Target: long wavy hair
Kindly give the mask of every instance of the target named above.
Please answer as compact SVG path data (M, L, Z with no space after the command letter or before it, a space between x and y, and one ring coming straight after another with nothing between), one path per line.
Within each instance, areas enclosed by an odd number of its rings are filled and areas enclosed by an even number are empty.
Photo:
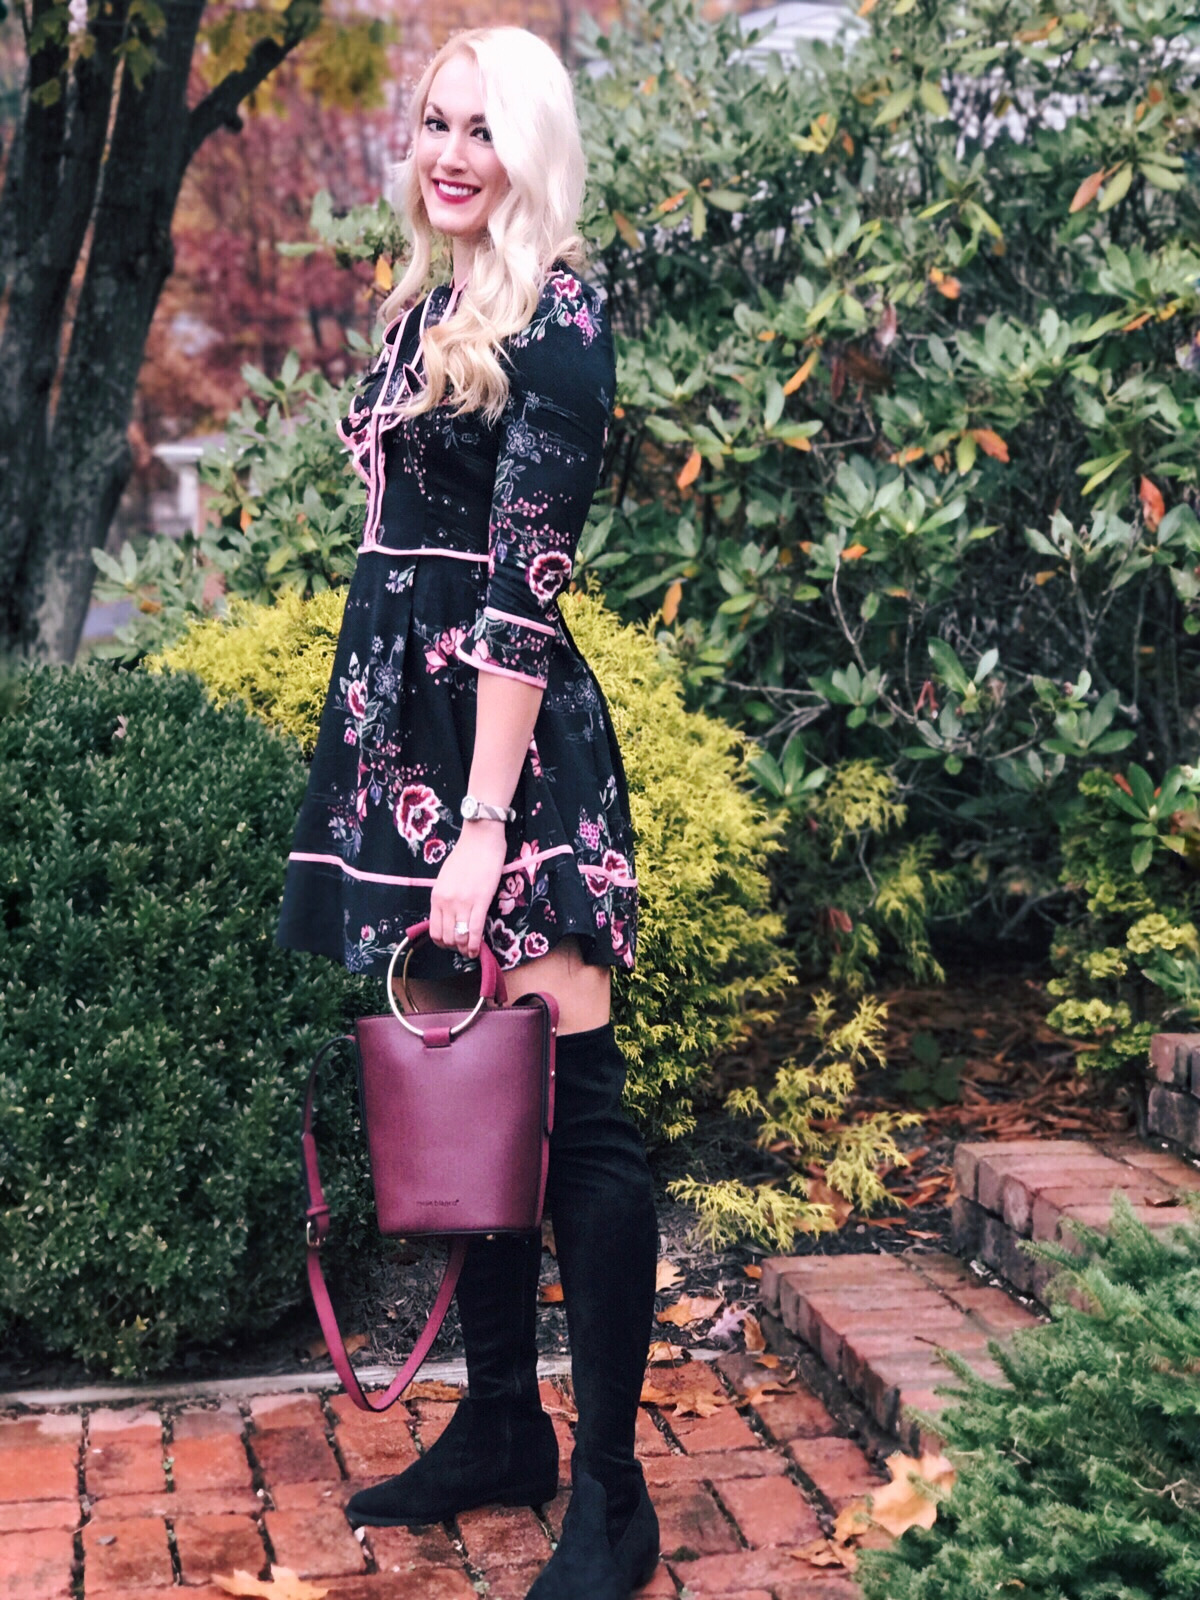
M451 321L428 328L423 341L426 387L404 408L410 416L433 409L448 398L455 412L480 412L495 423L508 400L509 382L499 354L504 340L530 323L549 270L558 259L577 269L585 264L585 247L576 230L587 174L570 77L553 50L534 34L514 26L466 30L453 35L428 64L411 101L412 152L398 170L392 201L408 220L413 250L407 268L380 310L388 321L416 299L428 279L434 252L433 232L421 193L415 155L432 81L443 63L460 53L472 56L479 68L484 111L495 151L511 185L489 216L486 236L477 245L469 277Z

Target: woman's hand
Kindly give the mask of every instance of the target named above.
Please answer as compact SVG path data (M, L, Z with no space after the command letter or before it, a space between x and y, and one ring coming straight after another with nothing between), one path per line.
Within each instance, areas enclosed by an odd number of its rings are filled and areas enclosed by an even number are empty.
M506 832L502 821L474 820L463 824L459 840L444 861L431 893L430 937L437 946L456 949L463 955L473 959L479 955L487 913L496 892L505 862ZM466 931L455 933L455 927L466 924Z

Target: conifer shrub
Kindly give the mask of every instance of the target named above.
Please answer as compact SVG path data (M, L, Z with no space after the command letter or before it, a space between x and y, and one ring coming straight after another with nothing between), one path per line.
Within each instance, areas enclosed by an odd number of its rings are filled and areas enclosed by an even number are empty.
M649 631L623 625L594 595L576 593L561 600L567 625L599 679L610 707L627 774L636 839L641 913L637 968L614 989L618 1034L629 1061L628 1105L646 1130L658 1138L676 1138L694 1126L694 1090L712 1055L740 1032L743 1003L750 995L769 996L790 981L764 865L777 842L778 828L744 786L749 746L718 718L685 710L677 671L662 660ZM235 601L230 621L193 624L184 639L151 663L196 673L221 704L238 696L261 717L311 749L327 689L345 596L342 591L317 595L307 602L285 595L274 608Z
M298 750L240 707L216 708L195 678L93 668L33 668L19 679L0 724L0 969L4 976L0 1041L0 1333L25 1325L41 1345L122 1377L163 1369L186 1342L212 1342L268 1325L303 1293L303 1206L299 1176L300 1108L307 1067L319 1043L342 1028L360 996L341 970L278 948L273 938L284 865L306 772ZM354 1238L369 1210L352 1073L331 1066L322 1100L321 1132L334 1210Z
M1194 1600L1200 1593L1200 1231L1196 1219L1162 1237L1138 1223L1125 1196L1117 1193L1108 1237L1073 1225L1074 1247L1031 1245L1033 1252L1060 1265L1053 1321L993 1347L1009 1386L980 1381L959 1358L946 1357L962 1379L957 1401L935 1420L958 1475L930 1531L911 1529L890 1549L863 1553L858 1570L866 1600L981 1600L1010 1595L1025 1600Z

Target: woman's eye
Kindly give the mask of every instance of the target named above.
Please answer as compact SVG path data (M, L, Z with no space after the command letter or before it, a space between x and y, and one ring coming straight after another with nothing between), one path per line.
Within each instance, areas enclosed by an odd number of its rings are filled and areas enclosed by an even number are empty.
M433 116L429 116L424 119L424 125L427 129L436 130L446 127L444 123L440 118Z
M491 143L492 141L492 137L489 130L483 127L479 127L475 131L480 135L484 142Z

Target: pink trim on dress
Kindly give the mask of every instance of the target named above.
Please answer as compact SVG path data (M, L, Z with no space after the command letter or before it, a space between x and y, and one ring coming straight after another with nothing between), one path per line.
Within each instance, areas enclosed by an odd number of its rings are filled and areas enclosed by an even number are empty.
M467 653L459 645L455 652L457 657L477 670L516 679L530 684L544 690L547 685L547 679L537 677L498 666L491 662L478 659Z
M436 877L409 877L368 872L351 866L337 855L306 852L290 852L289 860L309 863L337 865L345 874L360 881L407 887L425 887L431 889ZM501 869L503 873L525 871L554 856L574 853L571 845L561 845L508 863Z
M517 615L505 612L487 605L484 609L484 615L490 618L505 621L535 631L555 637L557 630L551 626L526 619Z
M401 549L377 544L361 545L356 553L379 553L387 556L406 557L430 556L484 563L490 559L487 555L451 550L435 547L422 547Z

